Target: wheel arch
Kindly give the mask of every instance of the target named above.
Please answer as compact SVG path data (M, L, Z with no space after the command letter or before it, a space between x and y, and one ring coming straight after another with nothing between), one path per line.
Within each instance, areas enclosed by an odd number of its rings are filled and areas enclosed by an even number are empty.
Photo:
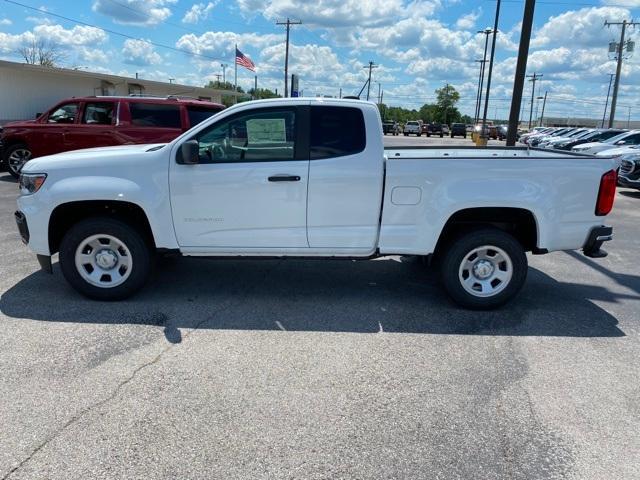
M63 203L55 207L50 216L48 228L48 239L49 249L51 254L58 252L63 236L74 224L91 217L107 217L119 220L138 230L151 248L156 249L154 238L148 217L144 210L137 204L125 201L103 200L84 200Z
M464 233L472 230L489 227L493 227L511 234L516 238L526 251L530 251L534 253L544 253L538 249L539 235L538 222L535 215L532 211L523 208L509 207L475 207L458 210L449 217L440 233L435 249L434 254L438 255L450 241Z

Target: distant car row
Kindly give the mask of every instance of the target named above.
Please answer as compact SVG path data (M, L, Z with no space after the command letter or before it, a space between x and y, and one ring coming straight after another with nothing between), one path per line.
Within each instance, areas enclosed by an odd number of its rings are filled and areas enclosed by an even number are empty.
M396 121L387 121L383 122L383 131L385 135L390 134L398 136L401 132L404 136L415 135L419 137L424 134L428 137L433 135L442 138L446 135L454 136L461 136L466 138L467 134L467 126L462 123L453 123L450 130L448 125L434 122L428 123L418 120L413 121L408 121L401 127Z
M520 141L532 147L560 150L569 150L576 153L619 158L620 163L618 184L625 187L640 189L640 130L611 129L595 128L566 127L538 128L533 131L522 136Z

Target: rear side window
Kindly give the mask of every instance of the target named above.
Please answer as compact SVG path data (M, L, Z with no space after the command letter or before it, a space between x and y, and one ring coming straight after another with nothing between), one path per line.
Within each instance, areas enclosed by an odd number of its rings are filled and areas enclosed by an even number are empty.
M365 149L366 141L364 118L360 109L348 107L337 107L325 106L319 107L311 106L310 159L320 159L357 154Z
M98 102L100 103L86 103L84 113L81 123L88 124L112 125L114 109L114 104L112 103Z
M136 126L147 127L181 128L180 106L175 105L144 103L129 103L129 108L131 116L131 124Z
M189 120L190 128L200 123L215 114L222 110L222 108L199 107L193 106L187 106L187 111Z

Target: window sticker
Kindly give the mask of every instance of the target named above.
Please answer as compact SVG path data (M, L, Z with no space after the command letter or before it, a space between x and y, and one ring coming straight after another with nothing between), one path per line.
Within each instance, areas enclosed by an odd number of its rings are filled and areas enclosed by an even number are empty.
M284 118L274 118L272 119L249 119L246 123L248 144L281 143L286 143L286 126Z

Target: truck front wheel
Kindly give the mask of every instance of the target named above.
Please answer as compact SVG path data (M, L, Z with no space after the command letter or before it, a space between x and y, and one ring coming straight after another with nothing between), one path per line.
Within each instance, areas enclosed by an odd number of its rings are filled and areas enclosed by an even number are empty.
M117 300L126 298L138 291L146 283L151 267L151 251L144 239L136 229L123 222L108 217L95 217L81 221L70 228L63 238L60 245L59 262L64 277L76 290L87 297L99 300Z
M455 302L466 308L482 310L497 308L512 299L521 289L526 279L528 267L526 255L521 244L509 233L496 229L481 229L458 237L445 252L441 264L441 273L444 286L447 292Z

